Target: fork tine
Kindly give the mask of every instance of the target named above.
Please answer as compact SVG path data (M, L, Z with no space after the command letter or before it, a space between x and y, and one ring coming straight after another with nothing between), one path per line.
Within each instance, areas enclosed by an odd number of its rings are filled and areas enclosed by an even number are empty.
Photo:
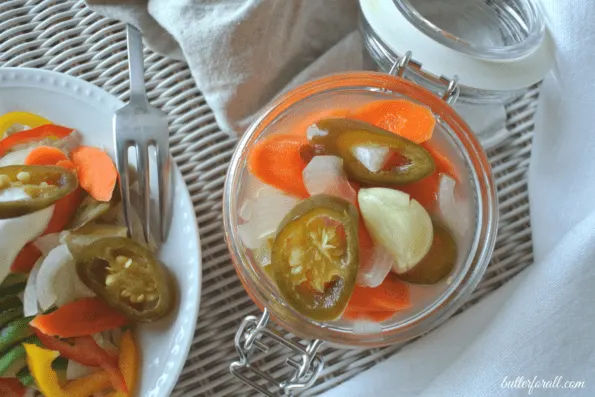
M159 221L159 231L161 242L166 241L169 228L170 214L171 207L170 202L170 186L171 160L168 148L169 145L166 137L162 142L156 142L157 166L158 187L159 193L160 216L158 217Z
M140 215L145 241L150 243L151 229L151 219L150 215L151 211L150 194L150 171L148 157L148 146L137 142L136 146L137 152L137 164L139 180L140 193L141 197L140 204Z
M123 211L126 224L128 227L129 238L133 236L133 225L131 221L131 217L130 210L131 206L130 195L130 191L128 170L128 150L130 145L129 142L121 142L116 145L116 164L120 178L120 189L123 206Z

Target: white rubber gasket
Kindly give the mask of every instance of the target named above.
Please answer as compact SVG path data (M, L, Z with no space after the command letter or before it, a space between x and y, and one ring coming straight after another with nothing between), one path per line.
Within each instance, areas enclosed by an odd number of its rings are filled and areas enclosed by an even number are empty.
M411 23L398 9L392 0L359 0L361 10L365 19L381 40L395 53L401 55L408 51L412 51L412 58L423 65L424 70L437 76L443 75L449 78L457 75L461 85L480 90L512 91L526 88L540 81L551 68L555 59L553 42L547 27L543 39L533 51L521 57L510 59L488 59L476 57L452 49L428 36Z

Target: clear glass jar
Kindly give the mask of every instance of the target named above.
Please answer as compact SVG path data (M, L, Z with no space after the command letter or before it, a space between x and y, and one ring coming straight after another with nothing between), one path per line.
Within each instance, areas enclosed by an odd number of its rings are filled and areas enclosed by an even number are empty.
M226 237L236 271L246 290L259 308L266 308L275 322L286 330L305 339L315 339L342 347L378 347L408 340L432 329L453 314L463 303L479 282L490 259L496 236L498 217L496 190L490 166L484 151L472 132L456 111L437 95L413 82L387 74L374 72L355 72L335 75L307 83L281 96L267 106L242 137L231 161L224 189L223 216ZM460 252L456 267L448 282L433 290L422 287L412 293L412 299L418 302L413 308L379 324L342 320L327 322L317 322L302 315L285 303L275 284L243 245L237 229L242 222L240 215L243 201L259 187L247 170L247 158L253 144L264 136L286 132L285 126L312 112L322 109L331 110L336 106L344 107L357 106L370 101L400 97L406 98L428 106L435 115L437 122L431 142L442 150L456 166L461 180L457 182L465 199L461 206L466 209L467 229L459 231L461 236L458 242ZM251 347L241 341L243 336L239 334L236 340L240 354L244 357L242 349ZM261 321L246 331L248 340L255 327L264 326Z
M460 93L455 108L471 125L484 145L488 147L499 142L507 136L503 130L485 128L481 122L499 112L500 118L505 119L503 107L523 94L527 88L540 81L551 68L554 60L552 43L538 6L533 0L359 0L361 10L360 29L367 53L382 72L388 72L410 50L417 67L406 70L404 77L423 85L435 92L440 89L439 76L445 76L450 79L457 75ZM504 129L503 119L499 126Z

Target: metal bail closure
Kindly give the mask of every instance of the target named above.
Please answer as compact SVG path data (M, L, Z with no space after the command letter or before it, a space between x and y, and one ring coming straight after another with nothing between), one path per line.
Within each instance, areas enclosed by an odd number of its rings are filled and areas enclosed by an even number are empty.
M270 315L266 308L261 317L251 316L245 317L236 333L235 340L235 346L239 355L239 360L230 364L230 372L244 383L265 395L271 397L277 397L287 395L291 396L294 390L309 388L315 383L324 366L324 360L317 352L323 342L315 339L305 346L301 344L286 339L275 330L268 326ZM292 369L288 375L277 378L256 367L253 358L257 350L267 355L273 346L266 343L268 338L274 343L290 350L285 363ZM257 360L263 360L261 355ZM276 391L270 392L271 387Z
M389 74L397 77L406 78L405 73L409 72L413 73L415 82L434 92L444 100L447 104L451 105L455 103L458 98L460 92L460 88L458 84L458 76L455 75L452 79L442 76L437 78L422 70L422 64L412 59L412 51L407 51L402 57L398 58L389 71Z

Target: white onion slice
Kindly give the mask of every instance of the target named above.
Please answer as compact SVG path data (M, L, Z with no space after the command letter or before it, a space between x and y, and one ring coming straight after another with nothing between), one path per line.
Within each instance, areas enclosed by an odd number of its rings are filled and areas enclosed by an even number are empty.
M263 187L254 201L250 221L238 226L238 232L243 243L246 248L253 249L259 248L264 240L274 234L278 226L288 212L297 204L298 200L294 197L285 194L279 190L269 186Z
M73 380L81 378L91 374L95 371L95 369L81 364L73 360L69 360L66 371L66 376L67 380Z
M387 162L390 152L389 147L369 146L356 146L352 151L353 155L370 171L375 173L381 170Z
M33 244L42 254L44 256L48 255L49 252L61 244L60 241L61 233L51 233L53 234L48 234L40 237L35 240Z
M442 219L458 239L463 236L469 227L469 216L462 203L457 201L455 191L456 181L448 175L443 174L440 178L438 197L439 208Z
M27 148L15 151L10 152L6 154L0 158L0 167L15 165L23 165L26 159L29 154L33 149L33 147L29 147L31 148Z
M375 245L370 257L362 263L361 262L357 277L357 284L361 286L369 287L373 288L379 286L384 280L392 268L395 264L395 260L391 253L390 253L380 245Z
M85 286L79 278L75 266L74 261L66 245L60 245L51 251L43 261L36 279L38 298L39 305L44 312L54 305L59 307L80 298L96 296L95 294Z
M18 254L25 245L40 236L46 228L53 214L54 205L50 207L21 217L8 219L4 220L0 220L0 283L10 272L10 268Z
M325 194L331 195L345 199L355 205L356 203L356 193L349 183L343 168L343 159L336 156L314 156L303 172L303 179L307 190L310 195Z
M44 258L42 256L36 263L30 272L24 292L23 303L23 312L25 316L30 316L37 315L39 312L37 286L36 282L39 271L43 262Z

